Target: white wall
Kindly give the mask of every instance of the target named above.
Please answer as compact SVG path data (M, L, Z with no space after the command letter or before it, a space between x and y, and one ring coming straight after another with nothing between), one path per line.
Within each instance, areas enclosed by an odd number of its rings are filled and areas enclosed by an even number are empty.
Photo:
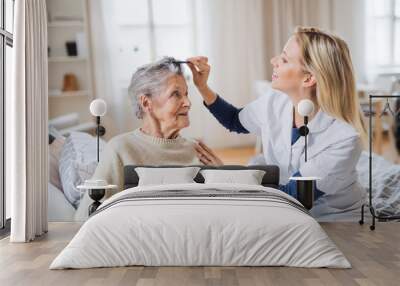
M208 57L211 68L209 83L210 87L228 102L238 107L242 107L254 99L253 88L253 81L265 78L265 67L268 61L265 56L263 44L262 0L198 0L196 4L196 17L197 53ZM255 144L255 136L251 135L231 133L220 124L207 110L203 118L204 131L203 136L204 141L212 147L233 147L251 145Z
M343 38L348 43L352 58L357 80L359 82L366 82L365 63L365 23L366 25L365 16L365 1L361 0L332 0L333 8L333 31Z

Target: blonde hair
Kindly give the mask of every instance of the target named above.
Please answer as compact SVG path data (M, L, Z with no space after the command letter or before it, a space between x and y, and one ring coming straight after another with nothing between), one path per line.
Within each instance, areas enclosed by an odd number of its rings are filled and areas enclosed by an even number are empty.
M316 80L316 91L317 101L321 109L328 114L353 126L359 134L365 148L367 145L367 132L362 118L362 114L355 85L355 80L350 53L347 45L345 41L338 37L315 28L297 27L294 34L301 48L303 64L306 70L315 76Z

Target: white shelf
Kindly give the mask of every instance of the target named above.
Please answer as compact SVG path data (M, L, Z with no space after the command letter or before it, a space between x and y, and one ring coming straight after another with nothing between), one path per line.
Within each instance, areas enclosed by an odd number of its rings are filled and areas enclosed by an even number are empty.
M49 28L60 28L75 27L82 28L84 24L83 25L83 21L51 21L53 22L49 22L48 25Z
M48 58L49 81L48 86L48 105L50 117L58 117L74 113L78 114L79 120L72 125L79 125L74 128L63 130L67 133L71 130L83 130L92 128L93 124L87 122L94 121L88 109L90 100L95 97L94 92L94 88L91 39L90 20L89 0L76 0L72 1L62 0L45 0L52 3L47 6L49 15L47 23L49 53ZM78 81L81 90L64 92L62 91L64 79L66 74L73 74ZM65 43L69 41L75 41L78 54L74 56L68 56Z
M49 63L62 63L71 62L69 63L78 62L83 62L87 60L86 58L82 57L75 56L77 57L69 56L71 57L65 56L67 57L49 57L48 60Z
M76 97L80 97L87 96L89 95L89 91L85 90L72 91L64 92L57 90L49 90L48 95L52 98L57 98Z
M125 22L121 22L117 24L117 25L122 28L147 28L149 27L149 23L133 23ZM189 23L178 23L174 24L157 24L156 23L155 28L182 28L186 27L191 24Z

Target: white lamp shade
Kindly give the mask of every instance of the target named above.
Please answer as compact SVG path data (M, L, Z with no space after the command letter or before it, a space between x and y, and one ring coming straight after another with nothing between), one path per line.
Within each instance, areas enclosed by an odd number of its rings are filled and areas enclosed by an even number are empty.
M103 116L106 114L107 110L107 105L105 101L101 99L96 99L92 101L90 105L90 111L93 116Z
M314 111L314 105L312 101L308 99L302 99L298 104L298 113L303 117L311 115Z

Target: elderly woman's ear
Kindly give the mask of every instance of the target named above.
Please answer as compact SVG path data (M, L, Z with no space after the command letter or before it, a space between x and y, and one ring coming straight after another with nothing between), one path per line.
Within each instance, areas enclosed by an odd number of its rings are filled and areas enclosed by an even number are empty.
M145 113L151 113L152 109L152 104L151 100L148 96L142 95L140 97L140 102L142 109Z

